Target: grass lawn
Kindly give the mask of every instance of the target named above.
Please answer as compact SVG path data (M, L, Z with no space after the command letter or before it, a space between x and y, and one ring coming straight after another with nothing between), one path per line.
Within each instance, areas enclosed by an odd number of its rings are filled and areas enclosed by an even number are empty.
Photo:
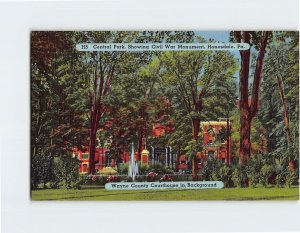
M101 187L85 187L84 189L78 190L52 189L36 190L32 191L32 200L299 200L299 187L285 188L237 188L190 190L147 190L113 191L108 191Z

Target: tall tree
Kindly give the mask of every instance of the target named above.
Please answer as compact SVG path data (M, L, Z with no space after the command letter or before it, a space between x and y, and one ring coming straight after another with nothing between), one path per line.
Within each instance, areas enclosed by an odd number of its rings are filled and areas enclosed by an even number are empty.
M201 113L203 109L203 102L208 91L213 85L215 80L223 76L233 75L233 71L232 67L235 66L235 61L231 53L222 51L215 51L211 52L205 51L200 52L167 52L162 57L162 61L164 64L166 72L166 81L175 88L178 98L185 107L186 112L190 117L192 125L192 140L197 141L199 136L200 130ZM193 154L192 163L193 179L197 179L198 163L196 154ZM203 43L203 38L199 40Z
M97 132L99 128L99 122L107 109L103 101L103 100L107 95L110 89L112 80L119 75L128 72L133 72L134 67L138 64L140 65L153 57L153 52L143 53L111 52L85 54L84 58L87 69L87 75L91 77L90 84L89 98L90 108L90 112L89 116L90 120L90 130L89 145L90 163L89 172L93 174L95 171L95 152ZM122 43L137 42L141 43L152 42L160 42L166 39L166 36L178 40L181 38L189 37L193 36L193 32L167 32L163 31L159 32L124 32L120 31L118 32L85 32L76 39L77 43L81 42L91 42L104 43L108 42L113 43Z
M298 121L299 105L298 101L299 91L299 79L298 70L299 66L298 61L299 56L298 49L299 44L298 39L298 33L294 32L276 32L274 35L274 39L270 45L270 51L266 58L264 72L264 79L262 85L261 108L259 112L259 118L266 130L266 136L268 144L268 152L278 158L289 158L290 162L296 165L298 156L298 145Z
M288 65L287 64L288 62L287 49L289 49L288 46L282 43L280 44L274 45L270 48L270 52L267 58L266 63L267 65L266 70L266 74L274 79L274 82L276 79L278 93L279 93L282 109L282 115L285 127L285 132L287 141L287 145L290 145L291 141L291 136L289 124L289 123L286 100L284 92L283 83L283 77L287 72Z
M251 152L251 142L250 138L251 126L252 121L256 114L258 110L260 87L261 82L262 78L262 72L266 49L272 32L251 32L245 31L241 32L235 31L234 35L236 42L241 43L241 42L251 44L253 44L258 51L257 59L256 60L254 73L251 96L249 100L249 88L250 66L251 48L248 50L241 50L240 53L241 62L240 67L240 97L239 101L240 115L240 153L239 151L240 159L240 164L243 165L246 163L250 156Z
M119 80L115 80L107 101L110 113L111 113L106 125L107 125L113 136L113 144L124 150L128 146L130 141L137 141L138 154L140 155L145 146L145 139L151 135L152 129L155 124L163 124L167 129L167 124L171 122L168 113L170 106L168 99L161 95L159 83L160 83L160 61L155 57L151 62L138 69L133 73L122 76ZM120 150L115 152L120 155Z
M42 150L46 148L45 143L47 145L52 144L52 140L49 136L49 131L52 131L51 115L51 111L55 108L56 96L53 92L53 88L57 81L54 77L55 68L55 58L61 53L70 49L71 44L68 38L69 33L61 32L39 32L33 31L31 34L31 78L32 84L31 88L32 92L32 100L31 104L32 112L31 118L32 122L32 156L36 156L38 150ZM50 138L47 144L44 140L48 140Z
M110 90L112 81L119 73L124 71L131 64L127 64L135 60L133 54L121 52L93 52L88 54L86 53L82 55L82 61L85 65L86 75L91 78L88 80L89 84L88 90L89 106L89 120L90 124L89 131L89 174L95 174L95 151L97 144L97 132L99 128L100 121L103 117L107 109L104 101ZM83 36L79 42L105 43L107 42L114 43L131 42L138 33L134 32L123 32L86 32Z

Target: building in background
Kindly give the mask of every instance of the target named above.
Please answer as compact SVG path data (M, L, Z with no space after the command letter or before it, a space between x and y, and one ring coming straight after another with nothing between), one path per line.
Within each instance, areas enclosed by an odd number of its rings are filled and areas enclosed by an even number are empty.
M202 169L202 163L210 158L220 159L224 163L231 164L232 148L231 132L232 126L231 122L225 118L226 119L222 118L217 121L205 121L201 122L201 136L203 137L203 141L204 151L197 153L198 169ZM179 163L176 169L183 171L191 169L191 163L184 154L180 156Z
M218 121L207 121L201 122L201 134L203 141L204 150L197 153L198 169L202 169L203 162L211 158L220 159L224 163L231 164L231 131L232 125L230 121L226 119L221 119ZM191 170L192 164L185 154L176 155L172 152L172 148L168 146L164 148L151 147L150 153L146 148L146 143L144 143L140 164L147 165L147 164L151 165L159 163L176 171L184 172L188 172ZM115 160L110 157L109 152L109 148L107 147L100 148L98 147L95 152L95 168L98 172L107 167L114 167L117 165ZM75 147L72 156L80 160L80 174L88 174L89 168L89 149L81 150ZM129 152L122 152L119 163L128 163L130 159L130 155ZM163 127L156 127L157 133L160 134L165 131L160 129ZM140 159L136 151L136 160ZM179 155L179 159L175 158Z
M214 158L221 159L223 163L231 163L231 147L232 149L231 140L231 123L229 120L225 119L221 119L218 121L210 121L202 122L201 125L203 132L203 143L205 148L204 152L201 153L202 158L206 159L210 158Z
M102 170L105 167L114 167L116 164L115 160L110 158L109 153L109 148L96 148L95 153L95 170L98 171ZM73 149L72 158L76 158L80 161L80 165L79 170L80 174L88 174L89 168L89 149L87 148L83 150L84 149L81 150L76 147ZM129 161L130 157L129 152L124 152L121 156L121 158L122 162L126 163Z

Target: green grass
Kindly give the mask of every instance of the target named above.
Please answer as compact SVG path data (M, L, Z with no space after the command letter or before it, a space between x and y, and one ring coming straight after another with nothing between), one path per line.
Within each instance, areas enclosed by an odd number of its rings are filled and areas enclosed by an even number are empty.
M36 190L32 191L32 200L299 200L299 187L285 188L238 188L216 189L194 190L144 190L122 191L108 191L101 187L87 187L81 190L52 189Z

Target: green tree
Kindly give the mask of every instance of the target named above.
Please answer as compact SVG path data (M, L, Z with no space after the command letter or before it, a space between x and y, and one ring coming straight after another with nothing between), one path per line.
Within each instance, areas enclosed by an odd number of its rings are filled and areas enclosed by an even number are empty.
M197 140L199 135L200 129L201 114L203 110L203 103L207 94L208 90L210 90L214 84L215 80L225 76L226 77L232 77L234 73L235 61L232 54L222 51L215 52L202 51L200 52L166 52L161 57L165 71L165 76L166 84L171 86L175 91L177 100L181 102L190 118L192 125L192 139ZM192 159L193 169L193 179L197 179L197 158L195 155ZM203 39L199 38L199 42L204 42Z
M246 163L250 156L251 152L251 140L250 136L251 130L251 125L252 121L256 114L258 110L258 106L260 90L260 86L262 78L262 73L264 60L267 46L272 33L267 31L265 32L253 32L245 31L241 32L237 31L232 34L234 34L235 42L241 43L241 42L250 44L254 45L255 49L258 50L258 54L256 60L253 81L252 87L251 98L249 98L249 83L250 71L251 49L247 50L240 51L241 62L240 67L240 97L239 101L240 117L240 160L240 164L243 165Z
M274 156L278 158L283 158L288 157L290 161L291 171L295 165L297 168L298 154L298 130L298 124L299 105L298 101L299 91L299 79L298 70L299 66L298 61L299 56L298 51L299 46L298 33L277 32L273 41L270 45L270 51L266 59L264 73L265 78L262 84L261 109L258 115L259 118L266 130L265 138L267 138L268 150Z

